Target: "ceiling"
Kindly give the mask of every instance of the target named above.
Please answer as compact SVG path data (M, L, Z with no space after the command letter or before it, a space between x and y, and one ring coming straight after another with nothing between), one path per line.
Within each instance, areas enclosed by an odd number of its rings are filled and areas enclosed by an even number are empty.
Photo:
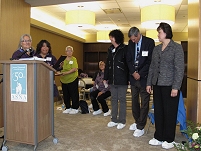
M90 34L96 33L99 29L98 26L108 27L116 28L120 29L122 32L127 33L130 27L134 26L138 27L144 34L147 29L142 28L140 18L141 20L141 16L140 10L144 5L148 5L153 3L157 4L162 3L168 4L174 6L176 11L175 14L175 23L176 24L172 25L173 32L188 32L188 0L161 0L161 2L154 2L155 0L105 0L99 1L87 0L83 1L77 0L24 0L28 3L35 9L45 12L61 21L61 22L65 22L65 12L71 10L79 9L78 6L83 6L83 8L95 12L96 27L89 29L83 31ZM112 10L118 8L122 12L118 12L107 14L103 10L108 9L112 12Z

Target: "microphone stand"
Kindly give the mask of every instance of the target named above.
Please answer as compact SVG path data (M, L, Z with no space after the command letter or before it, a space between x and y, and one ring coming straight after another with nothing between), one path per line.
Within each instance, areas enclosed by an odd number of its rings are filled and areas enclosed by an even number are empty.
M29 49L26 49L25 51L21 53L22 54L18 56L18 59L20 59L24 54L28 52Z

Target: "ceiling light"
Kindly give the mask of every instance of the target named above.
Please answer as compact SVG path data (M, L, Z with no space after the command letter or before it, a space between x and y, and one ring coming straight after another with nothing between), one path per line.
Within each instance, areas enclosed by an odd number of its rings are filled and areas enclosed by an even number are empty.
M67 11L66 14L65 21L68 26L71 26L84 29L93 28L95 24L95 13L91 11L85 10L70 10L72 11Z
M156 29L154 30L146 30L146 37L152 38L155 42L159 42L158 37L158 33Z
M141 10L141 24L143 28L150 29L156 29L158 27L159 23L164 22L169 23L167 24L173 25L175 21L175 8L173 6L167 5L157 4L159 5L152 5L144 7Z
M109 32L111 31L98 31L97 34L97 42L110 42L109 36Z

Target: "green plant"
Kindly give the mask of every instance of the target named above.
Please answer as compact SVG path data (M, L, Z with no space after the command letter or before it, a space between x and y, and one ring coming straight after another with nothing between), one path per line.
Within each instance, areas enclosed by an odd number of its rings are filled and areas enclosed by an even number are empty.
M177 144L175 144L175 148L179 151L201 151L201 129L200 124L194 124L193 122L189 121L188 120L187 125L188 125L186 130L181 131L188 137L188 141L182 144L183 143Z

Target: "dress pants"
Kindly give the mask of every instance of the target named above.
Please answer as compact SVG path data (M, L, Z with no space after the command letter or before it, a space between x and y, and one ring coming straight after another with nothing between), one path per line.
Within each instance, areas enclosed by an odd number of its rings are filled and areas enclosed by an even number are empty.
M116 123L120 123L125 124L126 122L126 94L128 86L129 85L111 85L110 89L111 93L111 97L112 111L112 117L111 121L115 122ZM119 101L119 106L118 104ZM118 113L119 110L119 115ZM118 115L118 119L117 117Z
M99 90L94 90L96 91L92 91L90 94L91 102L93 106L93 110L96 111L100 109L98 102L101 104L103 112L105 113L108 112L109 109L107 103L105 99L109 97L111 94L111 92L109 91L107 91L99 96L98 95L99 91L100 92Z
M74 109L78 109L79 107L79 99L78 84L78 78L76 78L73 82L69 83L62 83L62 88L64 100L64 103L66 107L66 109L72 108ZM70 100L72 99L72 106Z
M155 131L154 138L160 141L166 141L169 143L174 141L175 136L176 124L178 108L179 99L180 91L178 91L178 95L175 97L171 97L171 94L172 86L160 86L154 85L153 87L153 91L154 109L155 127Z
M135 120L135 122L137 125L137 129L141 129L140 130L144 129L145 125L146 125L147 119L149 108L150 94L148 93L147 92L145 87L141 87L140 81L136 81L135 85L133 85L131 86L132 100L132 113ZM140 105L139 94L141 99L141 103Z

